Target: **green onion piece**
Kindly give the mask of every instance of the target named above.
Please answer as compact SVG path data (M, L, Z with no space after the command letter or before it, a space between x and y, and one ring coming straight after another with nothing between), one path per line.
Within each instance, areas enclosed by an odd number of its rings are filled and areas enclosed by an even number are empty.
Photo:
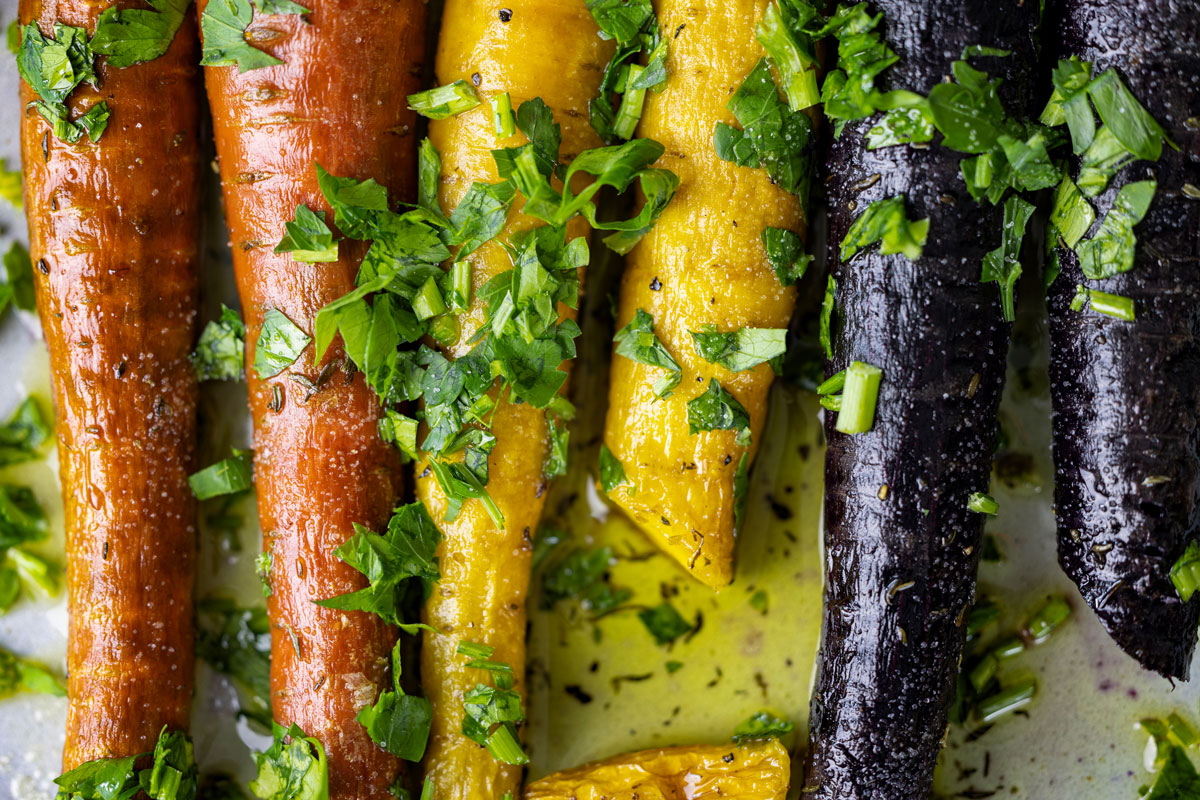
M1070 616L1071 610L1065 599L1060 596L1053 596L1046 603L1034 616L1027 625L1027 632L1034 643L1040 643L1046 640L1055 629Z
M997 501L989 495L985 493L975 492L970 495L968 499L967 508L969 511L993 516L997 514L999 507Z
M837 431L847 434L860 434L869 431L873 426L882 372L880 368L865 362L855 361L847 368L841 406L835 427Z
M1013 685L980 701L978 708L981 720L985 723L991 722L1000 717L1026 706L1032 699L1036 692L1036 684L1031 678Z
M472 268L469 261L456 261L450 269L450 309L456 312L465 311L469 305L471 297L471 288Z
M1192 725L1175 711L1168 716L1167 723L1171 733L1180 744L1185 747L1192 747L1200 742L1200 735Z
M776 1L769 4L762 18L755 28L756 38L780 71L791 111L801 111L821 101L817 83L814 60L789 29Z
M970 682L976 693L981 693L995 677L998 667L998 661L993 655L989 653L982 658L970 671L969 676Z
M819 397L819 401L822 407L830 411L840 412L842 405L842 395L824 395Z
M449 84L408 96L409 108L430 119L442 119L462 113L479 105L480 100L472 85L461 79Z
M1200 588L1200 542L1192 541L1188 545L1183 554L1175 563L1170 571L1169 576L1183 602L1188 602L1197 589Z
M494 647L464 640L457 645L456 653L474 659L488 659L494 652Z
M996 659L1003 660L1014 657L1021 654L1025 649L1025 644L1018 636L1009 636L999 642L992 648L991 653Z
M418 320L426 320L444 313L446 308L435 278L430 277L417 292L412 301L412 308Z
M628 140L633 138L637 123L642 115L646 89L639 89L627 88L622 97L620 105L613 124L613 130L620 138ZM631 87L644 70L641 65L632 64L629 68L628 76L626 80L626 87Z
M429 332L437 341L446 346L453 344L458 338L461 330L457 317L449 315L442 315L435 318L430 324Z
M503 763L518 765L526 764L529 760L515 736L511 727L506 724L498 727L487 739L487 749L494 759Z
M1133 298L1090 289L1079 283L1076 294L1069 305L1072 311L1082 311L1085 304L1090 303L1091 309L1098 313L1126 321L1135 321L1135 311Z
M515 135L515 120L510 95L507 91L492 97L490 101L493 116L494 130L497 137L506 138Z
M817 387L817 395L829 395L836 394L842 391L846 382L846 371L842 370L826 380Z

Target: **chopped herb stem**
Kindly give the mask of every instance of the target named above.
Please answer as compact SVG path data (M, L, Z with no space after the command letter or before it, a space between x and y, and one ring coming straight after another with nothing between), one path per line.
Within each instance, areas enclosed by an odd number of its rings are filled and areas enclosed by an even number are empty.
M830 377L818 386L817 391L817 395L830 395L840 393L843 389L846 383L846 371L842 370Z
M616 135L624 139L632 139L643 111L646 90L632 88L645 68L635 64L630 64L626 84L626 90L623 96L614 121L613 128Z
M1133 298L1090 289L1079 283L1075 297L1071 301L1070 308L1074 311L1082 311L1085 305L1089 305L1093 311L1108 316L1126 321L1134 321L1136 316Z
M502 138L514 136L516 123L511 101L511 96L507 91L492 97L490 101L492 110L495 136Z
M1031 701L1036 692L1036 683L1031 679L1026 679L980 701L978 708L981 720L985 723L991 722L1000 717L1024 707Z
M423 321L442 314L447 310L435 278L430 277L424 283L413 299L412 306L417 319Z
M479 105L480 100L472 85L461 79L452 83L408 96L409 108L430 119L444 119L467 111Z
M880 368L865 362L855 361L847 368L841 405L835 427L837 431L847 434L859 434L868 432L873 426L882 372Z
M1027 631L1031 640L1035 643L1044 642L1059 625L1069 618L1071 610L1065 599L1059 596L1055 596L1050 598L1042 608L1036 613L1027 626Z
M1169 576L1180 597L1186 604L1200 586L1200 541L1191 541L1184 552L1171 568Z
M996 657L989 653L982 658L970 671L969 680L976 693L982 692L992 681L996 675L998 667L998 661Z
M999 507L997 501L989 495L985 493L975 492L969 496L967 504L967 509L972 512L984 514L993 516L997 514Z

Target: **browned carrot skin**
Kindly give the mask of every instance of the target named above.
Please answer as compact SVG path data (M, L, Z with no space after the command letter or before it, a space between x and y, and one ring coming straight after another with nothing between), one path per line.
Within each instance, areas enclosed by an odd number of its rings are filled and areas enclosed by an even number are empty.
M411 200L415 184L414 118L405 97L418 89L427 8L422 0L310 0L308 16L257 16L245 35L285 63L240 74L235 66L205 68L238 286L247 328L247 364L254 364L254 347L267 309L278 309L311 335L317 310L351 290L364 249L360 243L342 239L338 262L309 265L272 253L299 203L330 212L318 188L314 163L335 175L377 180L388 188L392 201ZM247 371L254 428L256 483L264 549L272 555L268 609L272 627L272 701L275 718L282 724L295 723L324 744L329 760L331 798L384 798L399 769L397 760L378 748L355 718L362 707L374 702L385 682L389 651L396 634L375 615L322 608L313 602L364 587L364 576L336 558L333 551L351 535L353 522L380 531L397 502L400 477L397 451L378 437L379 401L345 358L339 339L315 368L311 345L292 366L273 378L261 379L251 367Z
M66 563L70 628L68 652L69 696L64 769L97 758L127 756L152 749L161 727L187 727L193 680L193 611L194 498L187 484L195 446L196 378L187 358L195 332L201 179L199 71L194 22L186 21L165 56L124 69L99 68L102 91L81 88L72 98L72 117L106 99L112 114L100 143L65 144L29 105L36 97L26 84L21 87L21 129L26 205L39 311L50 355L66 526ZM59 21L91 30L110 2L22 0L19 20L37 22L45 34Z

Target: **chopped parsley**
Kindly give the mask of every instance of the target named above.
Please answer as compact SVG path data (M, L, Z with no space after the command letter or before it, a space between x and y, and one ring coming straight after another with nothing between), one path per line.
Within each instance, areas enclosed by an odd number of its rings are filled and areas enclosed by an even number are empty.
M266 311L255 348L254 368L259 378L264 379L277 375L296 361L312 339L283 313L273 308Z
M737 444L748 447L750 435L750 419L747 411L736 398L719 384L716 379L711 378L706 391L689 401L687 405L689 432L694 435L701 432L719 430L731 430L737 432Z
M295 261L306 263L333 262L338 259L338 245L325 219L325 212L312 210L302 203L296 207L294 220L285 223L285 234L274 250L276 254L289 253Z
M0 157L0 197L17 209L21 209L23 205L22 190L22 176L20 170L9 170L4 159Z
M45 539L49 532L49 525L45 512L41 507L31 489L27 487L4 483L0 483L0 555L9 548Z
M286 728L272 722L273 743L266 751L255 754L257 777L250 784L250 791L261 800L328 800L328 768L325 749L317 739L307 736L298 725L293 724Z
M190 358L199 380L240 380L244 378L245 326L238 312L222 305L221 315L217 320L211 321L205 327Z
M840 259L845 263L860 250L878 242L882 255L901 254L913 262L920 257L927 238L930 222L929 218L913 221L906 218L904 197L900 195L872 202L861 215L855 219L843 239L840 249Z
M255 9L250 0L210 0L200 18L203 44L201 64L205 66L237 66L240 73L280 64L281 60L251 45L245 38L245 32L253 22ZM259 11L269 14L308 14L309 10L287 0L258 0Z
M812 125L807 115L790 109L780 98L767 61L764 57L757 64L726 104L740 125L740 129L719 121L714 130L714 146L719 157L745 167L764 169L770 178L786 192L806 198L808 191L813 134Z
M0 426L0 467L41 458L43 446L50 440L52 432L51 423L43 413L39 404L33 397L27 397L17 408L9 419Z
M795 725L790 721L766 711L759 711L738 725L734 730L731 740L740 745L750 740L769 738L780 738L793 732Z
M882 378L882 369L865 362L853 361L847 369L844 375L835 428L839 432L852 435L869 432L873 426L879 390Z
M798 234L790 230L768 226L762 231L761 240L769 261L781 285L788 286L795 284L805 273L814 257L804 251L804 242Z
M594 619L614 611L632 598L632 591L626 588L613 588L607 575L614 560L614 553L610 547L591 549L574 549L543 573L540 606L544 609L551 609L560 601L572 598L579 599L584 609L592 613Z
M667 373L654 382L653 391L656 397L665 398L679 385L682 377L682 370L679 364L654 333L652 315L639 308L631 321L614 335L617 354L633 361L653 367L667 370Z
M722 333L710 329L704 332L690 331L697 353L708 362L719 365L733 372L749 370L760 364L779 358L786 350L786 329L741 328L734 332Z
M599 452L599 474L601 487L605 493L611 493L616 487L629 482L622 464L605 444L601 444Z
M1083 196L1074 182L1068 177L1064 177L1056 193L1049 220L1066 246L1073 249L1086 232L1090 229L1095 219L1095 211Z
M420 579L428 588L440 578L436 550L443 537L422 502L415 502L397 509L389 521L385 535L380 535L359 524L354 524L354 534L334 552L337 557L366 576L370 584L366 588L315 602L320 606L346 611L363 611L376 614L391 624L411 633L419 627L405 622L401 616L402 591L410 578Z
M1152 179L1127 184L1121 188L1095 235L1078 243L1075 248L1084 277L1094 280L1108 278L1133 269L1136 243L1133 227L1145 217L1158 185Z
M1183 748L1175 745L1168 745L1162 768L1145 800L1185 800L1200 796L1200 776Z
M21 691L66 697L66 690L63 681L42 665L19 657L0 646L0 699ZM0 603L0 611L4 607Z
M243 608L228 598L216 597L198 601L196 611L196 654L214 669L232 678L241 690L244 705L239 714L255 721L269 730L271 703L269 669L271 640L269 622L264 608Z
M86 134L92 142L98 141L105 130L110 113L106 101L97 102L76 119L70 120L66 101L75 89L85 81L98 90L99 79L94 70L94 54L84 28L55 23L53 37L45 37L33 21L22 29L20 49L16 55L19 75L40 99L34 104L38 112L50 125L55 137L73 144Z
M602 37L616 40L618 46L603 73L597 97L589 101L589 117L592 126L602 141L611 144L632 138L643 110L646 90L660 91L666 80L667 39L662 36L650 0L587 0L586 5L600 29ZM648 63L643 67L638 62L644 52Z
M110 67L126 67L156 59L166 53L187 13L192 0L146 0L153 10L110 6L100 15L90 45L95 54L107 56L106 64Z
M1189 542L1184 552L1176 561L1170 571L1169 576L1183 602L1187 603L1200 585L1200 542L1194 540Z
M529 760L520 744L516 726L525 721L525 711L519 694L513 690L515 681L511 665L489 660L495 648L462 640L457 649L458 654L470 658L467 667L484 671L492 676L493 686L479 683L463 695L464 715L462 725L462 735L486 747L495 760L514 765L525 765Z
M659 605L641 610L638 614L638 618L653 637L657 645L661 646L670 644L680 637L693 631L695 626L684 619L670 602L664 602Z
M829 274L821 306L819 324L819 340L828 360L833 358L832 338L833 316L836 306L836 300L837 282L833 276Z
M188 483L198 500L207 500L215 497L237 493L250 489L253 485L252 451L234 448L232 456L209 466L189 476Z
M385 751L410 762L418 762L423 757L430 732L432 717L432 709L429 700L423 697L405 694L400 684L401 669L400 646L398 641L391 652L393 689L381 692L374 704L361 709L356 718L366 729L371 739Z
M1001 245L984 255L981 281L985 283L995 281L1000 287L1002 314L1006 321L1015 321L1015 283L1023 271L1020 259L1020 250L1029 220L1036 208L1018 195L1011 195L1004 203Z
M1131 322L1136 318L1135 306L1132 298L1091 289L1078 283L1076 293L1070 304L1070 310L1075 311L1082 311L1084 307L1090 305L1091 310L1103 315Z
M968 498L967 509L972 512L991 516L995 516L998 512L999 506L995 499L986 493L974 492Z
M84 763L54 779L59 788L55 800L129 800L143 792L151 800L188 800L196 796L198 777L190 737L179 731L168 732L166 726L160 731L154 751L122 758L98 759ZM150 765L141 769L134 767L137 761L153 757Z
M781 74L784 91L792 111L801 111L820 102L820 94L817 83L817 72L818 64L811 37L804 29L804 25L817 16L817 10L807 3L793 3L786 0L778 0L769 4L755 29L757 40Z

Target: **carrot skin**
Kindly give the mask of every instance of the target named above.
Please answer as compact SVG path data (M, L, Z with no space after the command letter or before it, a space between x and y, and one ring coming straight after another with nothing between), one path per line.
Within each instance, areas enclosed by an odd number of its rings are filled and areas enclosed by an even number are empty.
M1180 151L1165 145L1158 163L1137 162L1120 172L1093 204L1100 219L1121 187L1133 181L1156 179L1158 189L1144 220L1134 228L1137 241L1133 271L1098 282L1085 280L1074 253L1060 247L1062 273L1049 289L1055 490L1059 561L1118 645L1147 668L1169 677L1187 680L1200 620L1200 599L1182 602L1168 574L1200 527L1200 385L1200 291L1194 278L1200 258L1200 202L1183 194L1186 183L1200 187L1200 33L1200 18L1194 5L1163 0L1134 4L1105 0L1072 0L1059 4L1059 57L1075 55L1093 63L1093 75L1117 67L1132 93L1163 126ZM1126 322L1069 307L1078 283L1133 298L1137 319Z
M206 76L238 286L247 328L247 365L253 365L255 345L266 311L277 308L311 336L317 310L351 290L365 247L342 238L337 262L308 265L273 251L300 202L334 219L317 186L315 163L335 175L376 180L388 188L392 204L413 199L415 184L415 114L407 109L406 96L419 88L426 10L423 0L311 1L308 16L257 16L246 36L285 63L239 74L236 67L207 67ZM339 338L315 368L311 345L283 373L265 380L247 368L254 432L256 483L264 549L272 555L268 609L272 630L272 706L280 724L295 723L324 744L329 758L331 798L384 798L399 769L399 761L376 746L354 717L386 687L388 655L397 634L374 615L321 608L313 602L365 587L365 577L335 557L334 550L351 535L353 522L381 531L400 495L400 467L397 451L378 437L380 404L360 374L349 369ZM315 392L293 375L315 382L326 372Z
M196 378L187 356L193 344L196 321L202 163L198 56L194 21L188 19L163 57L124 69L99 68L103 89L80 88L70 100L72 117L104 98L112 114L102 140L71 145L54 138L47 123L28 105L36 98L28 85L21 84L21 134L27 214L39 312L50 355L66 532L66 574L70 625L68 649L68 708L64 770L91 759L127 756L152 749L161 727L187 728L193 681L193 566L195 543L195 502L187 482L195 447ZM93 31L98 15L113 3L24 0L19 7L22 24L34 21L47 33L57 20Z

